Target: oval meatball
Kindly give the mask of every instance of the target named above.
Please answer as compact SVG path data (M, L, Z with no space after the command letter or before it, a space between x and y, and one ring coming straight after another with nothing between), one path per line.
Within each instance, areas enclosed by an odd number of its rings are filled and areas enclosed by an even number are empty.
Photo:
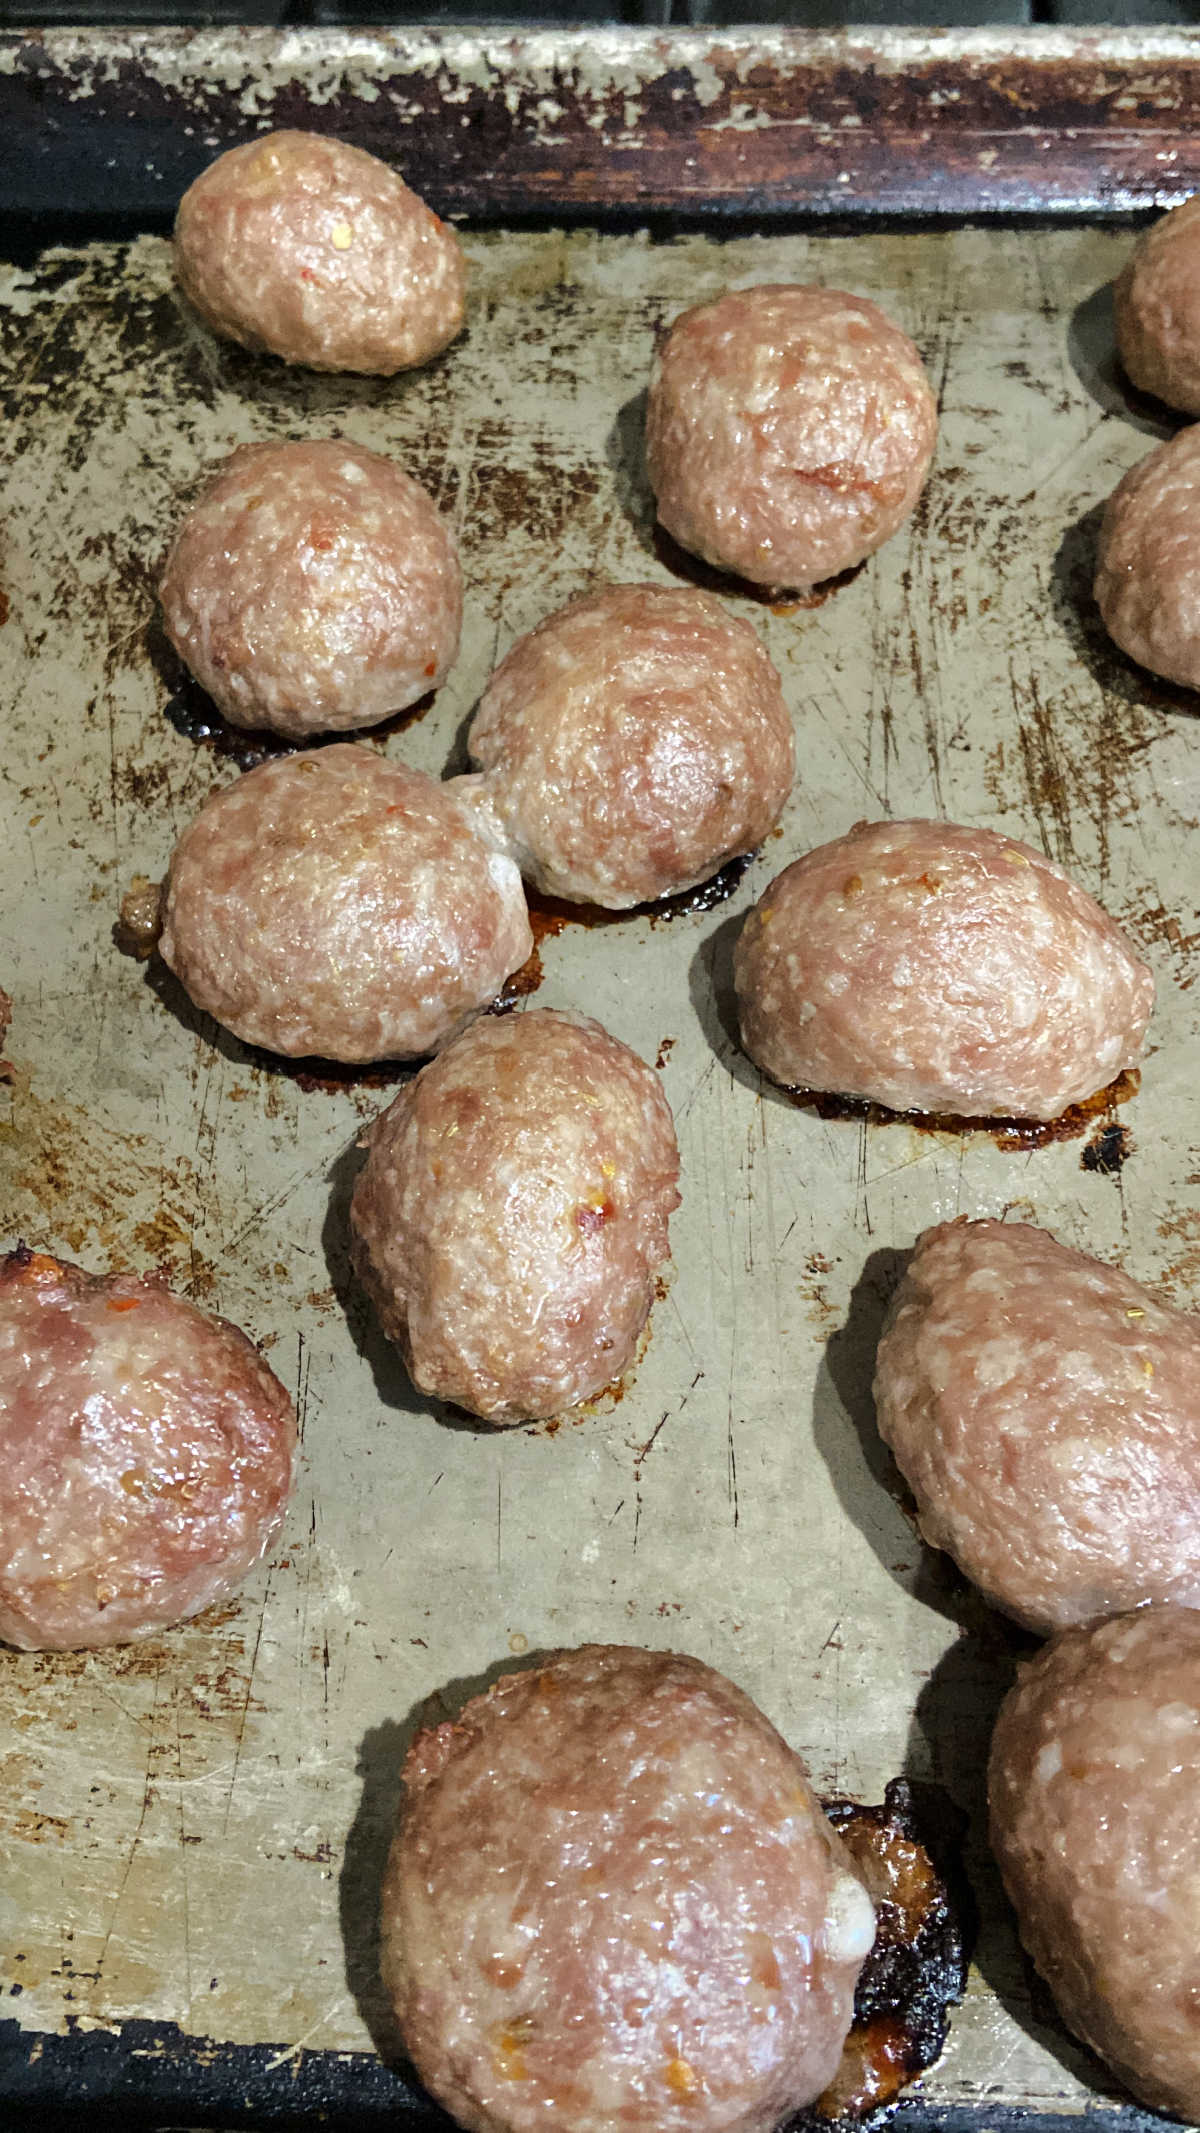
M20 1249L0 1263L0 1639L24 1649L97 1647L146 1637L230 1596L265 1554L282 1525L291 1485L295 1422L290 1398L243 1332L170 1293L159 1281L126 1275L96 1277L48 1255Z
M958 1221L934 1227L919 1238L879 1345L874 1386L879 1428L915 1496L925 1539L948 1552L990 1601L1039 1634L1160 1599L1200 1606L1200 1434L1196 1429L1200 1320L1168 1308L1121 1271L1064 1245L1038 1227L990 1220Z
M1049 1120L1099 1090L1138 1058L1153 1002L1153 979L1114 922L1061 868L1030 847L991 831L928 821L859 823L846 835L805 855L778 875L748 916L735 950L734 969L743 1045L755 1063L782 1085L876 1101L895 1110Z
M826 1822L799 1759L745 1695L712 1669L687 1656L589 1645L500 1680L452 1722L418 1735L405 1764L406 1792L386 1873L382 1904L382 1970L408 2050L426 2086L471 2133L529 2133L546 2126L596 2133L768 2133L827 2086L850 2025L855 1979L874 1938L873 1908L847 1853Z
M1200 1930L1200 1614L1184 1608L1155 1607L1058 1638L1025 1667L1002 1707L993 1738L989 1772L991 1839L1026 1947L1070 2029L1093 2049L1143 2103L1193 2122L1200 2117L1200 2025L1197 2021L1196 1951Z
M228 720L242 728L270 728L297 740L328 731L370 726L413 704L442 681L457 655L462 613L461 573L452 533L426 492L394 462L343 439L242 446L231 455L183 522L168 558L159 590L166 632L192 673Z
M759 843L778 820L794 777L794 738L777 671L753 629L704 593L642 584L615 586L577 600L518 641L490 679L469 733L471 759L488 773L486 789L524 874L550 894L620 909L692 887Z
M805 588L858 564L892 535L910 514L925 483L936 437L936 402L918 350L875 304L862 298L816 285L766 285L730 292L677 318L655 358L647 406L647 460L660 522L682 547L722 569L771 588Z
M1194 415L1200 413L1200 196L1191 197L1166 214L1142 236L1113 289L1117 349L1125 372L1135 386L1162 399L1168 406Z
M462 329L465 304L465 263L457 237L385 163L358 148L316 133L288 130L268 134L223 153L193 183L180 202L175 228L175 267L182 291L205 323L221 336L310 369L386 375L424 362L443 349Z
M1191 688L1200 688L1200 427L1198 423L1155 449L1124 476L1105 506L1098 544L1095 595L1106 629L1120 648L1151 672Z
M360 746L336 743L313 754L269 760L211 796L174 850L166 886L160 952L194 1002L243 1041L288 1056L318 1055L349 1063L423 1056L447 1040L498 993L505 977L531 954L532 939L520 876L511 860L484 845L467 810L449 787Z
M550 1009L479 1021L407 1086L369 1132L369 1155L351 1202L355 1263L388 1336L397 1343L418 1388L497 1424L550 1417L605 1389L625 1372L651 1309L656 1271L669 1255L668 1217L678 1205L679 1157L670 1110L652 1069L594 1021Z

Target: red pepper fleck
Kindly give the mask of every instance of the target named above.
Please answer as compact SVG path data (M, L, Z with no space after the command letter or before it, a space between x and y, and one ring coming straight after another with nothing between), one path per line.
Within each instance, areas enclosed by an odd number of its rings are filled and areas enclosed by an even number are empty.
M427 677L432 677L436 672L436 661L432 660L424 666L424 672Z
M127 1312L138 1307L139 1299L126 1297L108 1299L107 1307L111 1312L122 1313Z

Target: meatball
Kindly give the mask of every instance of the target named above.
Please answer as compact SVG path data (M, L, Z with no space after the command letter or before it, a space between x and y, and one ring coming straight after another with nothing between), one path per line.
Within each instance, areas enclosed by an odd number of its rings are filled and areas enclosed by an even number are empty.
M315 1054L346 1062L423 1056L455 1034L531 953L532 939L519 873L510 859L485 847L453 789L357 744L335 744L310 755L275 758L212 794L173 852L166 888L160 951L194 1002L242 1040L288 1056Z
M581 1016L539 1009L478 1022L407 1086L370 1130L368 1155L351 1207L355 1263L389 1337L398 1344L417 1387L497 1424L549 1417L601 1391L626 1370L651 1309L656 1271L669 1255L668 1217L678 1205L679 1157L670 1110L653 1070L597 1023Z
M1196 1429L1200 1320L1168 1308L1121 1271L1060 1243L1044 1229L1016 1223L960 1220L929 1229L918 1241L879 1345L874 1386L879 1428L916 1498L925 1539L949 1552L991 1601L1036 1633L1081 1623L1153 1600L1200 1606L1200 1434Z
M230 1596L266 1553L282 1524L291 1485L296 1420L287 1394L242 1331L169 1292L158 1280L124 1275L97 1277L48 1255L19 1248L0 1262L0 1637L23 1649L97 1647L146 1637Z
M6 1038L11 1021L12 1009L12 1002L10 996L0 988L0 1048L2 1048Z
M461 573L452 534L426 492L394 462L343 439L242 446L231 455L179 529L159 588L166 633L195 677L229 721L243 728L269 728L293 738L372 725L409 706L442 681L457 655L462 613Z
M684 548L723 569L770 587L807 587L858 564L895 533L913 509L926 479L936 437L936 402L920 356L910 339L867 299L817 286L769 284L728 293L677 318L655 358L647 409L647 466L661 524Z
M528 2133L547 2126L602 2133L766 2133L821 2092L835 2071L851 2019L855 1980L875 1934L870 1899L810 1789L802 1763L742 1691L697 1659L620 1647L588 1646L552 1656L539 1670L507 1675L451 1722L418 1735L405 1764L406 1790L382 1890L382 1970L409 2051L424 2083L470 2133Z
M182 291L206 324L221 336L310 369L388 375L430 359L458 335L464 320L465 264L457 237L385 163L355 147L318 134L291 130L268 134L220 155L182 196L175 228L175 265Z
M1197 1945L1200 1929L1200 1615L1183 1607L1158 1606L1056 1639L1024 1668L1001 1709L992 1744L989 1775L992 1844L1017 1915L1022 1940L1053 1993L1063 2019L1149 2107L1200 2120L1200 2025L1197 2021Z
M753 629L704 593L643 584L610 587L572 603L516 643L493 675L470 727L471 759L489 773L486 789L524 873L550 894L621 908L667 895L704 881L730 859L753 849L776 823L793 783L795 741L778 674Z
M1170 211L1142 236L1114 287L1114 310L1119 358L1132 384L1179 410L1200 415L1200 196L1195 196Z
M1025 844L988 830L930 821L859 823L849 833L794 862L771 883L747 918L735 950L734 973L744 1047L760 1068L784 1085L872 1100L895 1109L1050 1120L1107 1084L1138 1057L1153 1001L1153 979L1114 922L1061 868Z
M1099 537L1095 596L1108 633L1124 652L1154 673L1184 686L1200 689L1200 423L1155 449L1124 476L1106 504Z

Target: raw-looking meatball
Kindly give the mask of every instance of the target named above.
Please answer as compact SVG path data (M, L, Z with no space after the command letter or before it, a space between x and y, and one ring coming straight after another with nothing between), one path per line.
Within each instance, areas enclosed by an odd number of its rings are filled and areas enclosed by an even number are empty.
M505 977L529 957L533 941L519 873L510 859L486 847L453 789L362 746L345 743L264 763L211 796L176 848L167 880L160 951L194 1002L242 1040L288 1056L318 1055L346 1062L423 1056L442 1044L499 991Z
M992 1745L989 1776L991 1838L1026 1948L1051 1989L1065 2024L1096 2052L1145 2105L1200 2121L1200 2030L1197 1973L1200 1908L1200 1613L1164 1605L1063 1635L1024 1668L1000 1711Z
M550 894L621 908L690 888L760 842L778 820L795 776L793 731L776 669L751 626L702 592L641 584L614 586L576 601L517 642L489 681L470 731L471 759L490 774L484 787L524 873Z
M653 1070L592 1020L548 1009L478 1021L405 1088L369 1132L369 1157L357 1184L351 1210L356 1265L388 1336L398 1344L417 1387L497 1424L549 1417L600 1392L625 1372L650 1312L657 1270L669 1255L668 1218L678 1204L679 1159L671 1112Z
M1106 629L1122 651L1157 675L1200 690L1200 427L1197 423L1155 449L1124 476L1105 506L1098 544L1095 595Z
M949 1553L992 1602L1039 1634L1153 1601L1200 1605L1200 1319L1168 1308L1123 1272L1064 1245L1040 1227L991 1220L959 1221L934 1227L920 1237L896 1297L878 1351L874 1388L879 1428L916 1498L924 1537Z
M48 1255L19 1249L0 1262L0 1639L24 1649L95 1647L143 1638L229 1597L268 1550L282 1523L291 1486L295 1420L288 1395L243 1332L170 1293L158 1280L125 1275L97 1277Z
M409 2053L426 2085L469 2133L531 2133L544 2127L604 2133L769 2133L830 2082L850 2024L855 1980L875 1934L871 1902L811 1791L801 1762L746 1695L695 1658L619 1647L588 1646L552 1656L539 1670L505 1676L451 1722L418 1735L405 1764L406 1792L382 1890L382 1969Z
M424 489L392 461L344 439L242 446L232 454L185 520L173 545L159 590L166 631L185 663L225 716L240 728L272 728L293 738L372 725L413 704L442 681L457 654L462 612L461 572L452 533Z
M184 294L212 330L245 346L312 369L388 375L430 359L458 335L464 319L465 263L457 237L386 164L357 148L315 133L291 130L270 133L219 156L182 196L175 228L175 268Z
M1122 364L1133 385L1184 412L1200 415L1200 195L1181 203L1143 234L1114 287L1114 307L1117 347Z
M648 471L660 522L685 549L752 582L779 588L807 587L856 565L895 533L913 509L925 482L937 432L936 402L918 350L875 304L863 298L819 286L770 284L724 294L677 318L656 356L646 410Z
M1025 844L991 831L932 821L863 823L785 868L750 911L735 949L734 969L743 1044L754 1062L780 1084L875 1101L896 1110L1049 1120L1108 1084L1138 1058L1153 1002L1154 980L1115 923L1059 866Z

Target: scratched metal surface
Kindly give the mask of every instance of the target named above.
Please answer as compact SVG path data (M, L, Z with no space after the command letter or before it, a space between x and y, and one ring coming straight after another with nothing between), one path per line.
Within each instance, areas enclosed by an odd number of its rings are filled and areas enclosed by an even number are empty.
M1020 1643L920 1546L893 1496L869 1419L870 1354L895 1257L928 1222L961 1212L1029 1214L1192 1304L1200 1286L1200 1116L1192 1067L1200 918L1189 840L1200 816L1200 731L1184 693L1158 688L1107 647L1085 593L1097 503L1160 433L1113 381L1105 294L1129 237L1077 228L651 242L591 232L474 235L471 331L438 365L392 384L297 376L213 342L179 308L161 239L58 253L0 280L7 404L0 555L5 869L2 981L14 996L13 1083L0 1098L0 1173L7 1230L98 1266L166 1266L185 1292L249 1327L298 1396L302 1476L282 1545L239 1602L145 1646L86 1656L0 1655L0 1969L4 2011L32 2033L151 2019L199 2039L272 2046L280 2059L388 2043L374 1971L372 1898L403 1745L416 1721L518 1652L597 1637L696 1651L743 1683L808 1758L818 1787L873 1798L900 1768L938 1780L977 1819L988 1727ZM135 871L156 876L205 793L237 768L164 715L177 681L156 632L152 583L181 495L236 440L339 430L405 461L455 520L469 588L462 657L432 709L380 745L440 772L497 654L580 586L605 578L665 578L639 467L640 400L656 326L726 280L825 278L881 299L922 346L943 395L937 468L914 524L820 606L781 613L740 598L779 662L799 736L800 778L781 830L725 908L655 924L643 917L546 938L539 1004L582 1004L660 1066L684 1155L673 1281L627 1391L560 1427L481 1433L425 1409L372 1329L347 1273L345 1215L356 1134L387 1094L360 1084L309 1090L223 1036L110 940L120 895ZM1114 1175L1084 1167L1080 1140L1022 1153L993 1142L817 1119L760 1085L728 1035L728 950L736 920L781 864L865 814L940 813L1030 837L1098 893L1155 962L1161 992L1141 1091L1123 1113L1130 1158ZM926 2090L930 2102L1074 2106L1105 2087L1032 1990L984 1857L976 1822L968 1853L984 1921L968 1997Z

